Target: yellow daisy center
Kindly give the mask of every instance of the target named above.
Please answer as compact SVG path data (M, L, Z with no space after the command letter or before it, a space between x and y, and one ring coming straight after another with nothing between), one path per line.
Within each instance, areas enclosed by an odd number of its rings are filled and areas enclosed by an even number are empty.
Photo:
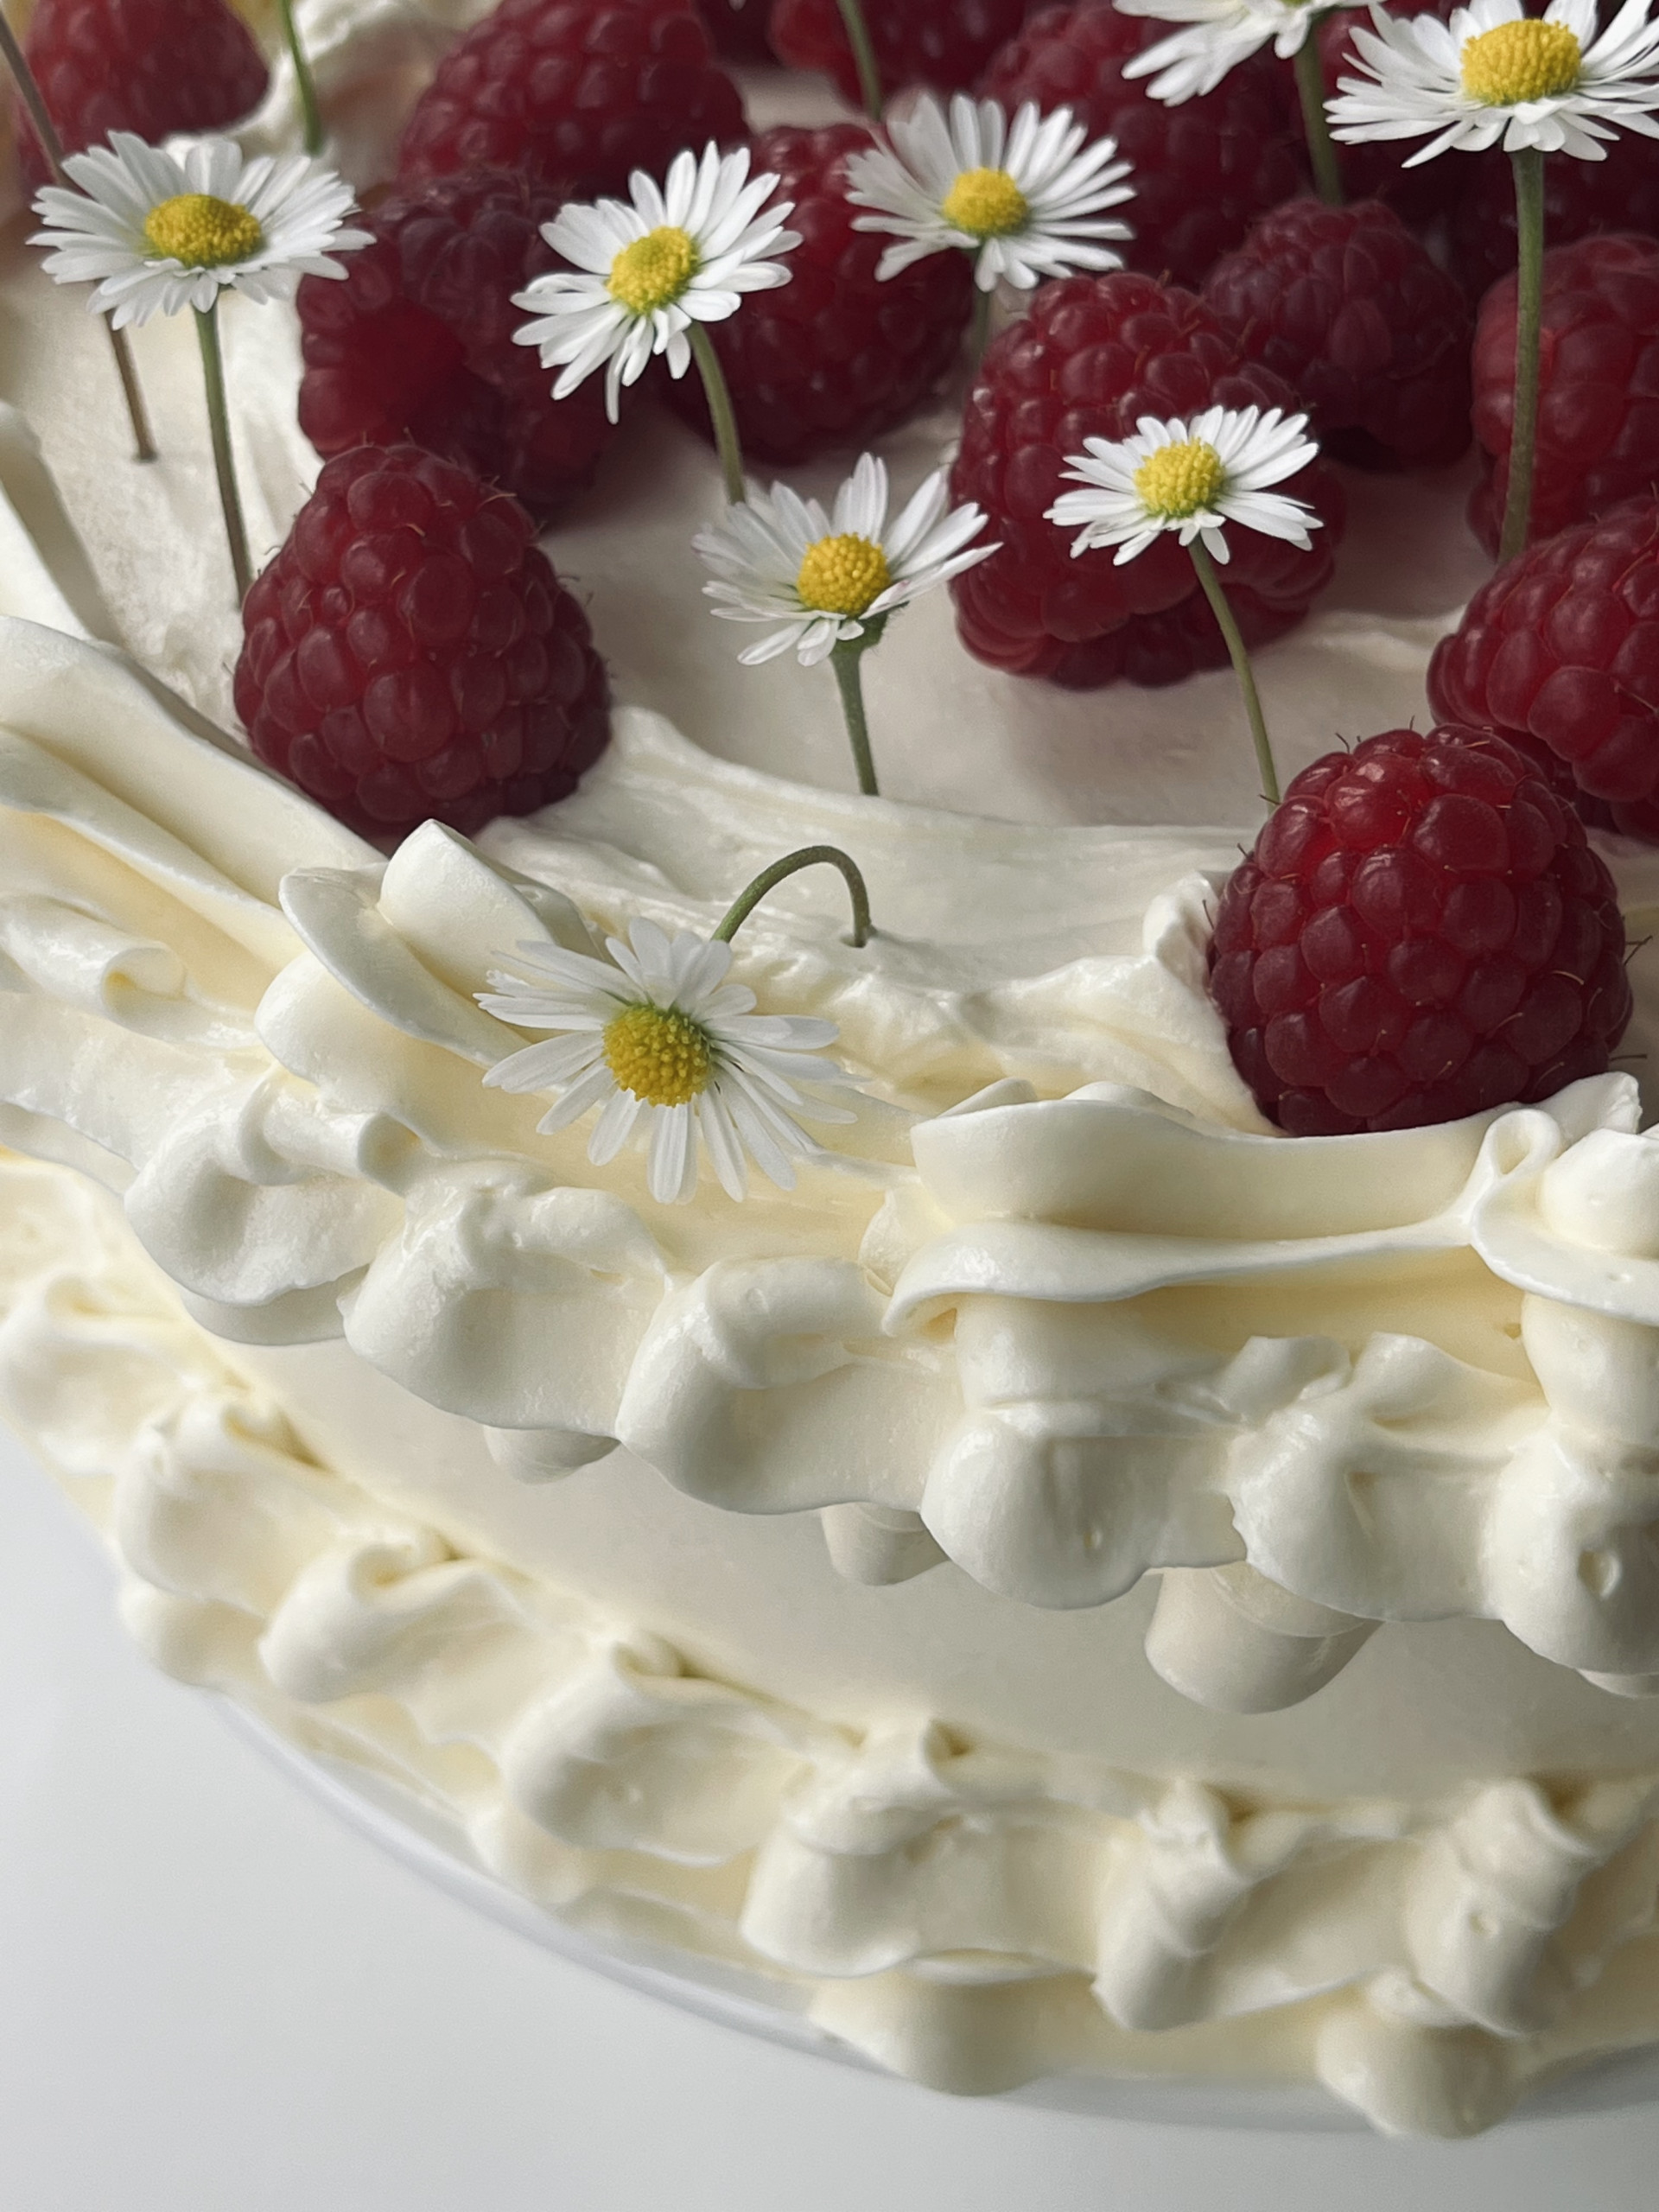
M980 239L1009 235L1020 230L1030 218L1029 202L1012 176L1002 168L980 168L960 174L941 204L941 214L954 227Z
M714 1069L714 1052L707 1032L683 1011L642 1002L626 1007L607 1023L602 1033L605 1062L619 1086L649 1105L668 1107L687 1104L707 1090Z
M1196 439L1166 445L1154 452L1134 474L1134 487L1150 514L1180 521L1212 505L1225 483L1225 470L1217 449L1206 441Z
M1505 22L1465 41L1460 57L1463 89L1471 99L1492 106L1514 106L1570 92L1579 81L1583 55L1578 37L1567 25L1533 19Z
M804 607L815 610L851 617L861 616L892 582L891 571L883 547L868 537L850 533L821 538L807 549L797 575L797 593Z
M172 258L189 268L213 268L242 260L257 250L264 240L260 221L245 207L207 194L188 193L159 202L149 213L143 225L144 238L158 256Z
M671 304L683 295L700 266L701 256L695 240L681 227L667 226L658 227L623 249L613 259L607 285L612 296L635 315L644 316Z

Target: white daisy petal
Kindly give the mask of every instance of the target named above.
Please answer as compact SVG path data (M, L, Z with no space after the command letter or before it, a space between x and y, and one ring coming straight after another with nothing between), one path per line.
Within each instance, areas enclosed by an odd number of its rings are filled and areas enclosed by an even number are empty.
M633 1141L645 1144L647 1185L658 1204L683 1203L696 1192L700 1147L706 1149L722 1188L736 1201L747 1192L745 1148L775 1184L791 1186L791 1156L820 1157L821 1149L787 1110L829 1122L855 1118L844 1105L803 1096L797 1084L842 1093L856 1088L849 1074L817 1052L836 1041L836 1027L814 1017L754 1014L754 992L730 979L731 946L687 930L671 933L646 917L635 916L624 937L606 939L608 959L596 959L541 941L523 942L514 950L528 975L493 969L479 1003L519 1028L549 1028L563 1033L508 1054L485 1075L486 1084L508 1092L558 1092L537 1128L553 1136L600 1109L586 1148L591 1164L606 1166ZM619 1079L618 1067L638 1080L636 1018L656 1014L677 1026L682 1054L687 1025L701 1041L708 1063L700 1089L643 1097Z
M1122 220L1105 219L1104 211L1132 197L1128 169L1109 138L1085 145L1086 130L1065 108L1041 119L1033 103L1022 105L1010 125L1002 110L990 99L976 103L959 92L945 111L931 93L920 96L910 115L892 121L890 145L855 153L848 162L849 198L871 213L856 218L855 228L893 235L902 242L887 250L877 270L886 282L920 258L944 250L973 253L979 287L988 291L1001 277L1027 289L1043 276L1063 276L1076 269L1116 267L1122 258L1103 241L1131 235Z
M1141 417L1132 437L1113 443L1090 436L1084 454L1069 456L1065 474L1078 489L1063 492L1048 512L1048 520L1076 532L1073 555L1115 546L1117 566L1134 560L1163 533L1174 531L1183 546L1200 540L1218 562L1229 558L1224 525L1230 524L1306 547L1321 520L1304 502L1267 488L1296 474L1316 457L1318 448L1306 437L1306 416L1253 407L1235 411L1215 406L1188 420ZM1169 472L1160 487L1153 463Z
M331 170L303 156L248 160L232 141L208 137L191 145L182 163L129 133L116 132L107 145L68 159L65 169L77 190L49 186L34 203L44 226L30 242L48 249L45 269L59 283L95 283L90 305L120 327L214 303L221 289L237 289L257 302L292 298L302 274L339 277L346 273L334 256L369 244L369 234L346 226L354 204L350 188ZM201 194L224 203L225 216L241 215L252 238L226 235L221 257L183 261L157 247L147 226L168 201Z
M793 648L803 666L818 665L840 644L864 636L868 621L888 614L997 551L997 544L977 543L988 519L976 505L949 510L947 480L943 470L928 478L891 522L889 479L884 464L866 454L838 490L830 514L781 483L728 510L718 524L697 535L693 544L714 580L703 587L721 619L767 625L768 636L740 653L744 664L757 665ZM816 549L835 546L837 540L857 541L869 563L868 600L826 607L810 595L808 563Z
M566 397L597 370L605 370L607 411L616 420L621 390L638 382L653 357L663 358L672 378L683 377L693 362L690 330L727 320L740 310L745 296L790 282L786 257L800 239L783 226L791 204L773 199L779 179L771 174L751 178L747 149L724 156L711 142L699 156L687 149L676 155L661 185L641 170L630 177L629 199L567 207L544 232L550 243L580 270L555 271L534 280L513 302L537 318L514 333L517 342L537 346L544 367L559 370L554 397Z

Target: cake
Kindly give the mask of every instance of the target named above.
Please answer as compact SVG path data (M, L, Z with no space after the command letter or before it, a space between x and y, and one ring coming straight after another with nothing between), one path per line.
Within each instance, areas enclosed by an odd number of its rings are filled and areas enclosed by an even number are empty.
M250 759L229 696L241 627L226 595L188 331L158 321L138 344L165 459L133 467L80 301L44 285L15 227L6 246L0 466L3 1039L0 1044L0 1389L8 1416L106 1541L140 1646L607 1949L743 1986L893 2070L963 2094L1073 2073L1319 2084L1387 2131L1471 2133L1573 2063L1659 2039L1658 1147L1644 1135L1638 1077L1658 1014L1656 849L1598 830L1637 950L1629 1065L1464 1122L1356 1136L1287 1138L1265 1120L1232 1062L1205 969L1216 896L1262 819L1241 709L1225 671L1162 690L1058 690L970 660L941 593L910 609L870 666L885 797L851 792L831 687L788 662L744 669L700 598L690 540L720 507L715 460L668 411L646 413L547 543L588 607L617 698L609 748L569 800L467 836L429 821L387 856ZM582 950L639 918L705 931L780 851L824 842L858 857L877 932L853 946L836 878L793 877L745 925L734 971L769 1012L831 1019L862 1086L855 1121L789 1192L658 1204L636 1153L594 1169L581 1130L537 1134L540 1105L481 1082L520 1037L478 1004L493 968L527 940ZM1463 525L1466 468L1344 478L1351 516L1332 588L1258 665L1283 766L1424 715L1427 657L1491 567ZM302 12L350 175L385 173L388 118L454 34L452 13L349 0ZM226 317L252 541L278 545L318 466L295 421L296 324L275 308ZM914 482L954 435L959 391L881 442L896 478ZM805 79L756 77L752 111L834 112ZM290 142L292 96L279 72L256 142Z

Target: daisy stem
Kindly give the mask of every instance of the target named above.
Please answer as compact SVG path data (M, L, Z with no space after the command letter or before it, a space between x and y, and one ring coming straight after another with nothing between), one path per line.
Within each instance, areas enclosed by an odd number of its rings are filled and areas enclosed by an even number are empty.
M1313 18L1294 57L1294 67L1302 111L1310 162L1319 197L1329 206L1343 206L1344 198L1338 159L1330 130L1325 105L1325 92L1318 37L1318 18Z
M213 454L222 510L234 575L238 606L245 597L252 581L252 571L232 447L218 316L218 300L209 308L195 310Z
M850 942L857 949L865 945L873 931L868 889L862 874L849 855L840 849L822 843L796 850L769 867L744 890L714 932L714 941L731 942L747 918L772 889L791 875L813 865L829 864L837 868L847 882L853 911L853 928Z
M879 124L883 120L884 98L881 74L860 0L836 0L853 55L864 107L871 121Z
M714 344L703 323L693 321L686 334L702 381L725 481L726 496L729 505L743 505L747 499L744 466L737 424L728 388Z
M976 287L969 339L970 365L976 370L983 357L990 339L994 291Z
M1498 560L1506 562L1525 550L1530 526L1539 391L1542 272L1545 233L1544 153L1538 148L1526 148L1512 153L1517 226L1517 314L1513 407L1507 496L1499 545Z
M55 182L60 188L73 188L64 169L64 148L20 43L0 6L0 55L3 56L42 149ZM131 423L137 461L155 461L157 452L128 334L103 318Z
M283 31L294 70L296 92L302 113L304 150L315 157L322 149L324 135L314 76L296 22L293 0L277 0L277 10Z
M861 662L870 641L868 637L839 641L831 650L830 659L837 683L861 791L867 796L880 796L872 753L862 690Z
M1197 537L1187 547L1198 578L1223 634L1242 691L1255 750L1263 792L1270 806L1278 806L1281 792L1264 716L1245 645L1209 550Z

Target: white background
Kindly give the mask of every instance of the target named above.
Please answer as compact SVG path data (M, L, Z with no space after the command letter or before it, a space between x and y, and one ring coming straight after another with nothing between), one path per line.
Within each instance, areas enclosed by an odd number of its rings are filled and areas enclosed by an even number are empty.
M114 1623L110 1573L93 1541L16 1446L0 1437L0 2208L9 2212L1651 2212L1659 2201L1659 2109L1510 2126L1472 2145L1399 2145L1366 2137L1238 2133L1083 2120L998 2103L957 2101L753 2042L602 1980L467 1910L333 1819L226 1726L210 1700L153 1675Z

